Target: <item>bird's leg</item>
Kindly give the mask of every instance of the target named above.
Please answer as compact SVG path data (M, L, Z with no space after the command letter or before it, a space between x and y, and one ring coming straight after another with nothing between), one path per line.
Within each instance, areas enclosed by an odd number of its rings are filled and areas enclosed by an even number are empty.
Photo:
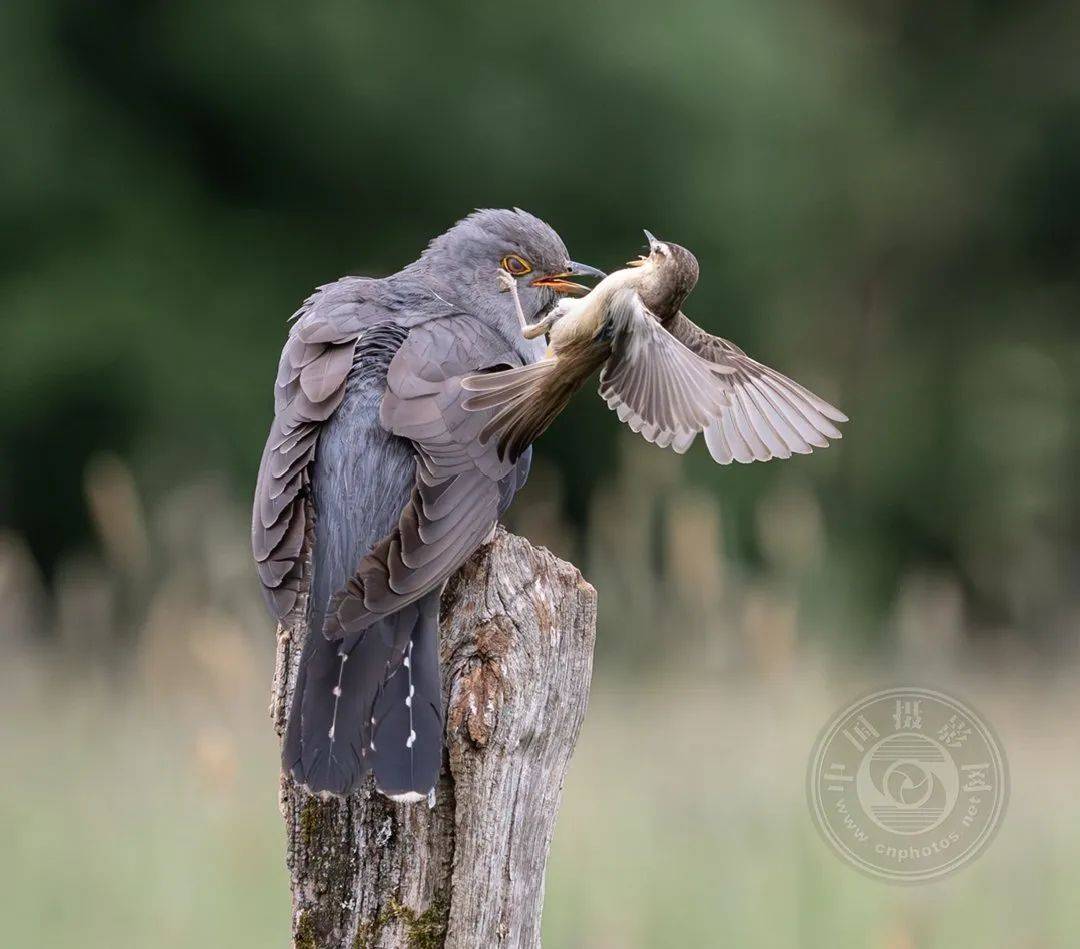
M559 300L549 311L545 317L523 331L524 336L528 339L533 339L539 336L549 333L555 324L572 310L576 301L563 298Z
M522 333L525 338L531 340L546 334L562 314L556 306L546 317L531 325L523 326Z
M500 288L511 293L514 303L522 334L524 338L531 340L548 333L553 325L565 313L560 304L556 304L545 318L531 324L527 320L522 307L518 293L516 280L509 274L504 271L500 271L498 277Z
M530 327L526 319L518 294L516 280L509 274L504 271L499 271L498 278L500 289L511 293L522 333L528 338L528 331Z

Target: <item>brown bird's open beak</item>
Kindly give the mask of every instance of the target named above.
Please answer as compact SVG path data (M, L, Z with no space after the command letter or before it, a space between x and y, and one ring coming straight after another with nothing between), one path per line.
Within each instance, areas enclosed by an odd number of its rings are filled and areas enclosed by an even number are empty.
M648 259L648 255L640 255L636 259L628 261L626 265L632 267L639 267L644 265ZM644 232L649 244L649 251L651 255L654 246L658 241L651 232L645 229Z
M572 295L583 295L590 292L590 288L578 283L565 279L572 276L589 276L603 278L607 275L598 269L590 266L571 261L566 270L553 274L539 276L531 281L531 285L537 287L547 287L561 293Z

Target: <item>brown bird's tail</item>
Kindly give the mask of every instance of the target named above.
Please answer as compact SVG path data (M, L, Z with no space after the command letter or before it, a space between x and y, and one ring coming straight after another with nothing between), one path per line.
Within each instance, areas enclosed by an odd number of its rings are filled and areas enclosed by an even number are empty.
M498 457L514 462L546 429L562 410L583 380L564 365L565 360L552 357L518 368L469 375L462 380L462 388L473 393L462 405L469 411L497 410L480 432L480 442L485 444L498 434Z

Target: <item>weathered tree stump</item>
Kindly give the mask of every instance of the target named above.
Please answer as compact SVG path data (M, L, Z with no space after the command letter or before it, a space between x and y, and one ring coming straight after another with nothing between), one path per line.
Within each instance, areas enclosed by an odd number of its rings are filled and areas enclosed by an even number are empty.
M377 947L539 947L545 868L565 776L586 710L595 637L596 593L573 566L499 528L494 541L477 551L449 583L442 600L441 654L448 748L434 806L393 804L368 787L344 800L313 795L282 775L280 801L287 828L287 856L293 899L293 940L297 949L373 949ZM306 629L304 595L279 630L271 713L279 735L283 733Z

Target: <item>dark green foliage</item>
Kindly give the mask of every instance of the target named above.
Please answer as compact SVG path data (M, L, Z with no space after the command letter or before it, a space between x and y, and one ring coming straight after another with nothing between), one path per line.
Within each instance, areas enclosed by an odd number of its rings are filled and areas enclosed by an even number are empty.
M0 516L27 537L46 572L89 537L81 484L87 456L108 448L133 461L140 484L152 498L189 471L225 469L246 500L270 414L270 386L288 315L311 288L347 272L386 273L414 257L428 238L477 205L523 205L554 223L577 258L609 269L638 251L642 225L695 249L703 277L687 308L697 320L833 399L853 417L840 447L783 465L720 472L693 456L686 468L725 501L729 546L754 563L753 510L782 478L808 481L825 510L833 570L870 615L890 603L901 575L920 564L946 565L990 622L1009 621L1033 633L1045 628L1057 580L1043 578L1038 596L1015 596L1005 578L1038 562L1062 563L1080 534L1074 484L1080 432L1069 420L1077 408L1080 76L1070 44L1077 25L1070 5L1041 2L943 5L724 3L586 5L555 2L518 19L504 5L266 4L255 2L73 4L64 0L9 0L0 11L0 99L10 132L0 167L0 278L3 296ZM583 395L545 436L538 450L564 472L564 507L583 530L598 482L616 463L619 427L598 401Z

